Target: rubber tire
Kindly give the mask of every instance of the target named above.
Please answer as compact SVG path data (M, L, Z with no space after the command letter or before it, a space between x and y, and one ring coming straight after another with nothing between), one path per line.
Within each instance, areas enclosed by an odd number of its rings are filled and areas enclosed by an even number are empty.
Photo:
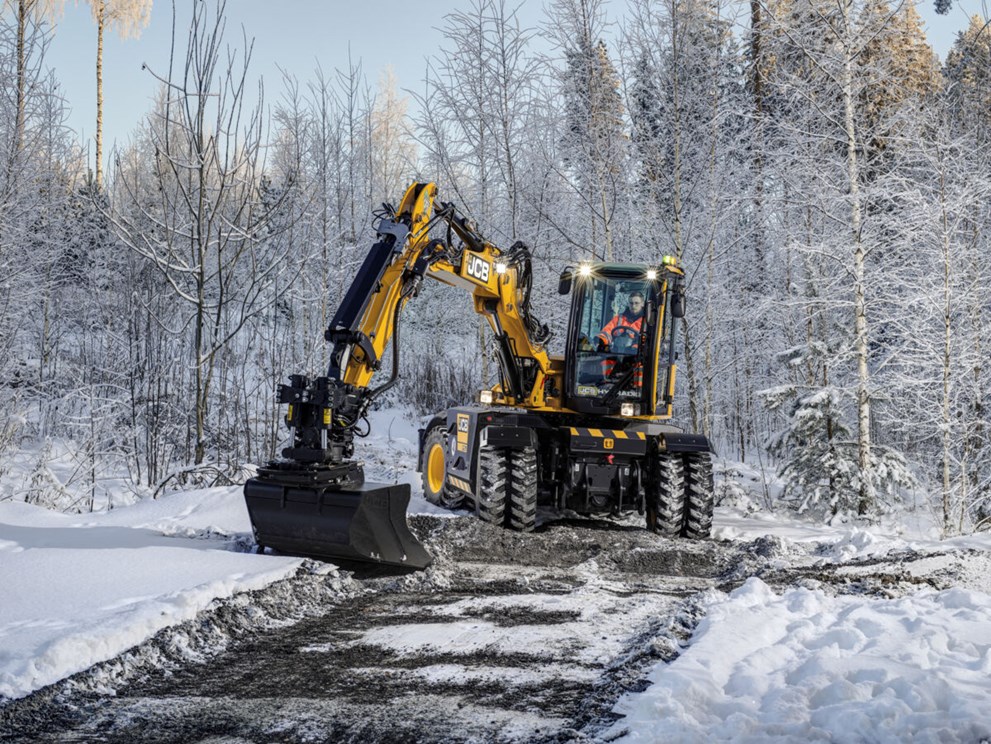
M682 535L689 539L704 539L711 535L714 505L714 489L711 457L710 453L691 453L684 456L686 485L686 517Z
M428 476L429 456L432 448L438 444L442 447L445 458L445 466L448 453L448 436L446 428L442 426L435 426L428 433L424 440L423 459L421 466L421 482L425 499L429 502L447 509L455 509L461 506L464 500L464 495L448 485L446 475L442 486L439 492L434 492L430 485Z
M538 468L535 448L529 447L521 450L512 450L509 454L509 524L512 529L522 532L533 532L536 523Z
M684 461L682 455L663 452L656 454L645 483L646 521L648 530L652 531L667 537L677 537L681 535L685 524L686 500L685 475Z
M506 519L508 468L506 453L500 449L489 447L480 447L479 452L478 481L478 513L482 520L497 526L504 526Z

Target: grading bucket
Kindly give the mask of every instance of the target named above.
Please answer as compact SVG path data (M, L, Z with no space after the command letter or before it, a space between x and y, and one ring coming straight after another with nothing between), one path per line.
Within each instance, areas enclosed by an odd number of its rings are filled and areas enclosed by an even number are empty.
M246 481L244 493L257 544L291 554L330 560L366 561L418 569L429 567L433 559L410 531L405 517L410 498L409 484L390 485L371 483L345 484L302 484L265 475Z

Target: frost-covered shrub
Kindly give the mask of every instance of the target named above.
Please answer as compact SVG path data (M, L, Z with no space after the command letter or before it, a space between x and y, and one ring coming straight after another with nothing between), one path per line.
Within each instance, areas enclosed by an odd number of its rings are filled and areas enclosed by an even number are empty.
M736 508L748 514L760 512L763 496L756 488L757 479L744 473L738 464L718 460L713 463L714 485L714 498L716 506Z
M46 438L34 466L27 479L27 487L24 499L27 503L59 511L70 511L78 513L83 511L82 504L85 499L69 491L51 469L50 464L54 458L51 440Z
M760 391L768 409L787 412L786 426L772 435L767 442L768 450L780 459L779 474L784 481L783 497L795 503L800 511L813 510L833 517L841 512L857 511L862 476L859 464L858 445L844 419L841 389L829 386L804 390L792 384ZM871 490L875 495L875 502L884 505L898 501L900 489L915 486L915 480L903 456L890 448L874 444L871 449Z
M400 375L397 386L389 392L383 401L387 405L410 405L418 416L434 414L450 407L472 403L482 384L480 370L480 360L472 356L471 341L455 350L439 341L417 339L406 343L402 352ZM376 378L376 382L387 379L392 370L384 369Z

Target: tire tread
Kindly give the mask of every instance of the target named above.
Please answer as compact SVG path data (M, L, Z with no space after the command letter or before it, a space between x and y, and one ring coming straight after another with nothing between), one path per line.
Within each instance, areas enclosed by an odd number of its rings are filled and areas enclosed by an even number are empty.
M714 492L711 453L692 453L685 456L686 492L686 516L682 535L689 539L704 539L711 535L714 505Z
M491 524L501 526L505 525L506 515L508 463L505 451L495 448L483 447L479 449L478 487L478 512L481 519Z
M523 532L532 532L536 523L538 468L535 448L529 447L521 450L512 450L509 454L509 524L513 529Z

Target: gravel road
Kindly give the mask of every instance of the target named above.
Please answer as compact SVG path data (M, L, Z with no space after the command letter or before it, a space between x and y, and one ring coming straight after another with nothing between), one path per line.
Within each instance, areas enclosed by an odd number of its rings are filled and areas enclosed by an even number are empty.
M775 587L814 586L828 591L898 596L925 586L948 587L967 569L965 552L948 561L910 552L849 562L824 561L822 544L787 545L772 538L735 542L669 540L647 533L635 522L561 521L545 524L531 535L499 530L472 518L448 518L419 515L410 523L437 559L428 571L398 575L374 566L353 565L338 571L308 561L297 575L270 588L221 603L195 621L167 631L121 657L0 708L0 742L602 742L620 694L644 688L651 665L677 656L703 615L706 592L730 591L752 575Z

